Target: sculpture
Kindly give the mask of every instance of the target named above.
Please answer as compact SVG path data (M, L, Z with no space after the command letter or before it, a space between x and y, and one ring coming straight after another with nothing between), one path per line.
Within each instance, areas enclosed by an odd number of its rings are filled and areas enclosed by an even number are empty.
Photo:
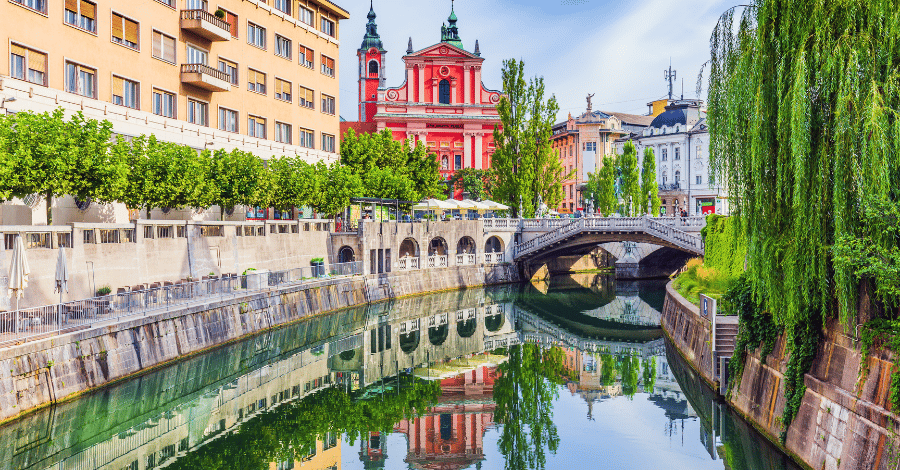
M594 94L588 94L586 100L587 98L587 111L591 111L592 109L592 97L596 95Z

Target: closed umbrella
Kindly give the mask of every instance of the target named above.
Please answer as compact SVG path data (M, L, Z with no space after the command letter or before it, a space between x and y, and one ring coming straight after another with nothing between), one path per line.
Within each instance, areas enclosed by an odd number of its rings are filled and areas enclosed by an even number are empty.
M62 313L62 295L63 291L68 292L68 284L69 276L67 266L65 253L62 248L60 248L57 263L55 277L55 290L60 293L59 312L59 321L61 326L63 316Z
M18 310L18 300L24 296L24 291L28 284L30 272L30 268L26 258L24 245L22 241L21 236L17 236L15 240L9 274L9 295L16 299L16 310Z

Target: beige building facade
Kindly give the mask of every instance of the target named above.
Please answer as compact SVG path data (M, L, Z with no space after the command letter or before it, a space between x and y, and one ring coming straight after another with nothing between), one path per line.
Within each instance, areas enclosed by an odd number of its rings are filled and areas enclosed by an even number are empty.
M133 136L144 134L201 149L242 149L266 158L295 154L309 161L337 162L339 147L339 96L338 69L340 21L350 17L347 11L327 0L26 0L6 0L0 4L6 60L0 62L0 112L49 111L62 107L68 115L80 111L88 118L111 121L115 134ZM62 199L54 222L122 222L122 210L111 208L91 214ZM221 217L216 210L202 214L172 214L168 217L207 219ZM19 224L42 223L38 220L18 220Z

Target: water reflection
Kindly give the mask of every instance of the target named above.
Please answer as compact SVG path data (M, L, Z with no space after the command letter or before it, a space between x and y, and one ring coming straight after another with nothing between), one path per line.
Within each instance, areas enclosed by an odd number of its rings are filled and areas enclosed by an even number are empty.
M182 469L399 468L460 469L465 468L544 469L595 466L600 458L614 468L794 469L791 463L718 401L667 346L657 322L665 285L659 282L618 283L609 276L592 274L552 279L548 284L476 289L411 298L316 317L224 348L33 414L0 429L0 468L118 469L141 470L165 467Z

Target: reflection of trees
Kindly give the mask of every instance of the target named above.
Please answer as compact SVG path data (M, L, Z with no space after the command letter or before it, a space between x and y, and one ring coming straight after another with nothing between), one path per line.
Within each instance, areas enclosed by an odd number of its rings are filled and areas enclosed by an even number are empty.
M351 443L369 432L390 432L396 422L414 416L417 412L426 410L435 403L441 392L439 383L425 381L404 375L391 380L393 389L366 399L359 399L364 391L347 393L339 387L332 387L265 411L244 422L236 429L206 444L175 461L169 468L176 469L220 469L267 470L272 461L298 461L315 451L316 442L325 438L326 434L337 435L345 433ZM387 389L387 383L371 386L380 389ZM208 435L204 439L211 439L216 435Z
M632 399L637 391L638 382L638 378L640 370L640 359L635 355L622 355L617 358L620 365L619 367L622 372L622 394Z
M546 460L545 448L555 453L559 444L557 429L552 420L552 401L556 399L565 374L565 356L559 346L544 350L532 344L510 346L508 361L498 367L501 375L494 384L494 397L497 407L495 414L496 421L503 424L498 446L506 459L506 470L540 470L545 468Z
M600 383L608 388L620 380L622 386L621 393L631 399L637 393L639 384L643 385L643 391L651 393L655 384L656 366L655 358L641 361L638 355L630 354L621 354L617 355L607 354L600 354Z
M649 360L645 359L642 366L643 372L643 390L647 393L653 393L655 385L656 369L656 357L652 356Z

